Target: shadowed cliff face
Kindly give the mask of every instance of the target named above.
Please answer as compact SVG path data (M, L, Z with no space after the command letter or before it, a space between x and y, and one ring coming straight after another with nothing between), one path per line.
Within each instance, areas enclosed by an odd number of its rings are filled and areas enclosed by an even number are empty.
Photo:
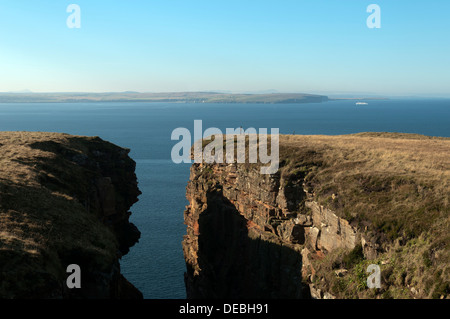
M142 294L121 275L119 260L139 239L140 231L128 221L130 214L129 209L138 199L140 192L137 186L134 161L127 156L129 151L95 137L82 137L51 133L1 132L0 140L0 226L0 298L142 298ZM81 289L69 289L66 285L66 267L72 263L81 267Z
M198 222L198 263L195 268L189 265L186 279L188 298L299 298L304 296L301 280L301 255L293 249L262 239L257 232L252 231L250 222L241 215L234 205L223 196L220 189L207 194L207 210L201 213ZM193 272L200 270L196 277Z
M183 243L183 247L188 270L185 278L188 298L309 298L309 292L302 280L302 256L297 243L304 242L303 229L286 226L283 234L290 240L283 240L274 227L283 218L281 211L261 201L262 198L268 203L276 201L279 184L279 176L267 176L267 180L258 180L264 179L257 168L247 170L242 166L228 165L206 166L194 164L191 169L191 177L187 189L187 196L190 202L185 213L185 221L188 227ZM261 188L253 187L254 183L258 183ZM286 192L297 193L292 188Z

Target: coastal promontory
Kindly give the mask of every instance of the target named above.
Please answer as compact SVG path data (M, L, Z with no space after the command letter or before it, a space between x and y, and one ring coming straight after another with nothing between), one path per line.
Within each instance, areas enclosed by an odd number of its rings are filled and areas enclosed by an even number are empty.
M139 240L140 232L129 220L131 206L137 201L140 194L135 173L135 162L128 156L129 150L105 141L97 137L87 137L53 133L23 132L0 132L0 298L13 299L58 298L142 298L142 293L126 280L120 271L119 259ZM80 271L80 287L73 287L67 283L71 269L70 265L76 265Z
M450 139L398 133L360 133L352 135L332 136L308 136L282 135L279 140L280 168L275 174L261 175L259 163L194 163L191 168L187 191L188 204L184 214L187 231L183 241L183 246L187 269L185 277L188 298L321 298L448 298L450 293L450 240L449 236L450 214Z

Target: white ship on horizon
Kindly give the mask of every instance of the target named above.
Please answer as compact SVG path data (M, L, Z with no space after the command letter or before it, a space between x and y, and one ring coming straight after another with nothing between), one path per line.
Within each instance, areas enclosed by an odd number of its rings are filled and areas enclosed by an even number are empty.
M368 103L366 102L356 102L356 105L368 105Z

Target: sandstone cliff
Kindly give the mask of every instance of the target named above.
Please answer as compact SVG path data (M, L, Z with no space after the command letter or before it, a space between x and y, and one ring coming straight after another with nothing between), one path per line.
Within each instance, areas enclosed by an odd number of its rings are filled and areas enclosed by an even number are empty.
M187 188L188 205L184 215L187 231L183 241L183 247L187 268L185 278L188 298L449 298L450 242L448 235L450 216L449 200L450 188L450 139L436 138L406 134L366 133L346 136L280 136L280 170L274 175L260 175L259 164L193 164ZM369 264L380 265L382 288L369 290L366 269Z
M138 199L140 193L134 171L136 163L127 155L129 150L116 146L97 137L85 137L54 133L0 132L0 298L142 298L142 294L121 275L119 260L139 239L140 231L128 221L129 209ZM66 267L72 263L81 267L81 289L69 289L66 284Z

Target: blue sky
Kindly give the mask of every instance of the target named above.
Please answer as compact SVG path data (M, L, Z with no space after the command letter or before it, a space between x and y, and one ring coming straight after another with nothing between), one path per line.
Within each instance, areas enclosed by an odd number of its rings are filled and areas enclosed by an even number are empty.
M28 89L37 92L79 92L132 91L152 92L226 90L236 92L270 90L311 93L450 96L450 1L444 0L419 1L415 0L376 0L240 1L178 1L130 1L74 0L66 1L0 0L0 92ZM67 6L73 2L81 7L81 29L69 29L66 24ZM381 29L368 29L366 7L373 2L381 7Z

